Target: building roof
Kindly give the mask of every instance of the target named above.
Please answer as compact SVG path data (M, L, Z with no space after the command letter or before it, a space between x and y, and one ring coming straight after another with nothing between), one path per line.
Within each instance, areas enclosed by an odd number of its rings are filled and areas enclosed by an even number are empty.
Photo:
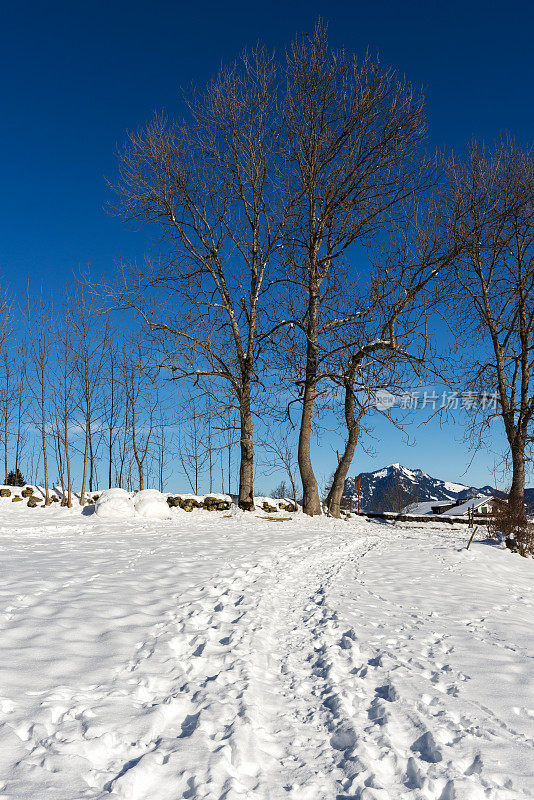
M469 499L461 502L457 505L452 505L453 501L427 501L410 505L405 508L401 513L420 516L427 515L442 514L448 516L467 516L468 512L471 508L478 508L495 499L493 496L481 496Z
M491 496L484 496L467 500L463 503L461 505L455 506L446 512L449 516L466 516L468 512L471 508L478 508L495 499Z

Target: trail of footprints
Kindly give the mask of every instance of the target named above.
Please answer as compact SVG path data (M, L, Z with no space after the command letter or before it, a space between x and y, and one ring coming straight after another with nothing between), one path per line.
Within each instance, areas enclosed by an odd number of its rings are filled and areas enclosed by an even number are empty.
M394 798L415 798L419 800L515 800L528 794L514 789L510 780L496 790L494 781L483 778L483 762L480 754L465 758L464 738L499 736L503 731L492 728L492 719L488 718L485 732L465 715L459 716L441 699L458 697L461 685L470 678L459 672L455 674L445 658L453 652L444 635L428 636L418 661L410 656L403 661L401 646L411 638L402 625L396 638L386 640L382 650L374 654L360 650L357 634L353 629L340 630L336 613L326 608L323 595L314 597L317 608L309 617L317 656L312 670L324 680L323 704L327 711L326 724L331 733L330 745L338 752L337 765L342 774L337 800L390 800ZM423 691L415 707L404 699L396 686L411 672L413 681L420 675L426 681L428 692ZM435 724L429 729L429 717L434 718Z

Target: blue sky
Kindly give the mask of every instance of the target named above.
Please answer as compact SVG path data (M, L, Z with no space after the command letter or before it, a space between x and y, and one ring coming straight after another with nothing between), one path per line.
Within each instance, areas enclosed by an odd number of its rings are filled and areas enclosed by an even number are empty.
M283 48L297 31L310 30L319 14L329 22L331 41L359 51L379 51L383 60L399 68L412 82L426 86L431 142L437 147L460 149L472 134L491 140L507 129L523 143L531 142L534 119L532 96L534 6L529 2L502 2L410 0L362 2L234 2L215 3L151 2L54 2L2 2L0 13L1 106L0 147L2 166L0 265L2 275L15 291L29 279L53 286L63 281L77 266L88 264L95 273L110 273L117 258L142 258L147 234L131 230L103 210L109 196L104 177L114 175L116 146L123 140L125 130L142 124L155 110L179 111L179 87L194 81L201 84L243 47L261 39L274 48ZM458 427L441 431L436 425L415 431L418 449L405 447L397 433L379 425L375 456L360 455L352 473L399 461L444 478L459 479L469 462ZM492 456L480 455L462 480L485 483L491 480ZM316 454L319 474L329 473L339 442L329 436Z

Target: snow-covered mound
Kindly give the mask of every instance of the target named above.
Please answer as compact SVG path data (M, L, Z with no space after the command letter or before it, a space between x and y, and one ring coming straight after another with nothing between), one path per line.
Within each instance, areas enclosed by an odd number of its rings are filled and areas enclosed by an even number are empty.
M137 515L145 518L156 519L170 519L172 515L165 496L157 490L153 489L146 489L137 492L133 499L133 503Z
M125 489L118 488L103 490L95 504L95 512L100 518L107 519L120 519L132 517L135 513L135 507L130 495Z

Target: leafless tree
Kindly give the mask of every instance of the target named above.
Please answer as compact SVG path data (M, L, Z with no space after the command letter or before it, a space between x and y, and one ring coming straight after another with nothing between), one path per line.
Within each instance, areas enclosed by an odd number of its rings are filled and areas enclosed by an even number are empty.
M126 430L129 436L133 455L138 473L138 488L142 491L145 487L145 464L152 444L159 401L157 388L154 378L152 361L149 353L145 349L140 341L134 341L126 344L123 349L120 361L120 367L127 408L128 424Z
M468 430L477 446L481 445L494 419L501 417L509 449L512 471L509 505L513 516L524 516L524 497L526 453L532 442L532 417L534 410L534 394L532 384L534 360L534 158L531 151L524 151L509 138L504 138L490 147L473 140L465 160L455 159L450 164L450 209L457 221L451 232L461 251L449 275L458 289L452 309L459 341L466 347L457 375L465 387L477 395ZM496 409L486 398L496 392Z
M14 395L16 384L16 362L8 345L12 329L12 305L10 297L7 291L2 291L0 295L0 351L2 355L2 366L0 370L0 434L3 439L4 463L4 476L8 475L8 464L7 466L10 425L12 420Z
M261 380L263 348L270 335L265 327L264 296L270 286L268 268L280 242L284 216L277 201L279 118L276 113L278 85L274 60L260 47L219 72L202 93L194 93L188 102L190 117L187 123L174 125L159 116L140 133L132 133L120 159L121 180L118 189L123 217L159 225L169 246L168 258L156 262L147 274L141 270L133 277L131 270L121 290L114 294L121 304L136 308L159 341L176 378L209 379L219 383L222 392L232 391L240 416L240 471L239 502L242 508L253 509L253 395ZM144 301L150 288L158 295L157 305L150 307ZM165 298L171 305L167 316L162 311Z
M116 336L110 336L105 348L105 356L102 374L102 382L105 386L101 404L102 434L105 440L105 449L107 456L107 478L108 488L112 487L114 481L118 480L117 476L120 471L115 469L116 461L120 457L119 452L125 451L124 443L128 426L125 417L126 394L124 389L120 364L120 352L117 352Z
M77 404L75 378L74 356L69 321L71 316L70 309L70 303L72 299L67 291L65 296L62 316L56 322L54 333L55 351L55 360L53 384L53 398L52 402L54 427L59 474L62 490L62 499L61 504L72 508L71 447L70 442L71 433L75 422L75 413Z
M208 452L204 444L205 422L203 414L199 410L197 398L193 398L190 403L188 412L181 422L178 444L178 453L181 466L190 486L191 490L194 494L199 494L199 481L205 470L208 459Z
M389 242L381 247L375 257L364 313L351 325L341 331L338 357L327 357L325 367L326 377L342 389L344 400L344 415L348 435L345 446L336 468L327 498L329 514L339 517L344 484L359 440L362 418L376 411L376 393L380 389L396 392L420 377L421 370L430 360L434 350L429 344L428 315L442 297L445 286L436 280L437 276L454 262L458 252L456 243L449 238L450 217L434 198L427 203L406 204L405 220L393 232Z
M27 438L24 428L24 422L28 415L28 410L30 402L25 391L27 383L27 366L26 353L24 348L21 345L18 349L17 359L19 368L18 370L15 397L16 408L15 417L15 456L14 460L15 474L19 471L24 448Z
M159 491L164 492L166 471L169 463L169 459L172 446L171 441L172 435L173 423L165 414L161 406L158 410L158 415L154 422L154 444L152 456L152 465L155 476L155 482L158 485Z
M34 399L33 418L40 435L44 475L45 504L49 505L51 501L49 491L47 438L49 430L51 417L50 377L49 366L52 344L53 318L52 301L45 297L41 286L40 294L36 297L31 297L28 289L26 319L26 330L29 347L29 369L27 374L29 387Z
M0 391L0 428L3 445L4 477L8 475L8 463L9 443L12 423L16 414L17 388L18 383L17 378L17 373L16 360L10 352L6 349L2 348L2 363L0 377L1 382Z
M109 333L109 322L96 297L89 289L86 276L82 275L76 280L70 297L67 324L70 328L70 339L73 355L73 362L78 380L79 401L78 405L81 415L80 424L84 438L82 478L79 505L84 505L87 480L89 476L89 491L93 489L95 458L95 450L93 446L93 432L100 405L98 393L106 356Z
M296 507L297 503L297 484L296 479L298 467L294 445L291 434L292 432L288 426L281 426L274 429L269 428L269 430L262 442L262 448L267 457L264 465L267 475L271 475L275 472L284 471L287 476L290 486L291 495ZM282 497L287 496L289 490L286 490ZM273 497L278 496L273 493Z
M310 515L321 514L318 484L313 470L310 449L321 357L330 336L343 327L354 322L362 313L362 308L348 309L342 300L349 287L344 287L335 273L356 244L363 245L381 232L405 199L418 191L427 180L427 166L419 150L425 132L423 97L392 70L382 67L378 60L367 56L360 60L350 52L330 50L325 27L319 22L313 35L298 38L288 56L288 85L284 116L286 135L286 192L291 200L291 214L285 229L284 250L287 268L287 284L292 303L301 307L292 320L304 338L306 350L302 388L302 412L298 450L298 457L303 489L303 510Z

